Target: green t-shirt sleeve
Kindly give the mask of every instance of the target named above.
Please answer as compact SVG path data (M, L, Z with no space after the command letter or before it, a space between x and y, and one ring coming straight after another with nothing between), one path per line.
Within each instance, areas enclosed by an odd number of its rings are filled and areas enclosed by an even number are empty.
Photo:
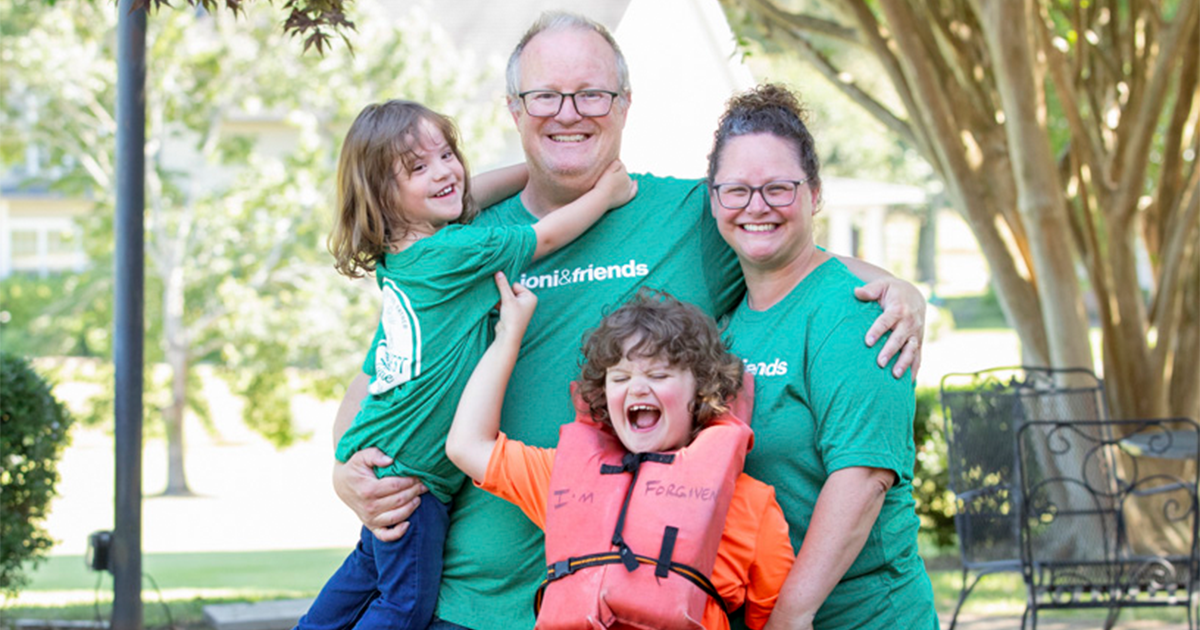
M514 281L532 260L536 247L536 233L531 225L490 228L466 228L462 232L477 233L482 237L477 243L476 251L470 254L462 261L463 269L476 270L481 274L486 275L489 281L497 271L504 271L510 283Z
M852 312L831 328L827 336L814 351L807 373L817 431L816 444L828 474L847 467L863 466L893 470L901 480L911 481L915 451L912 434L914 411L914 393L910 374L896 380L889 369L880 369L876 363L875 349L865 346L863 336L879 309L870 303L854 306Z
M745 290L743 275L736 254L720 234L712 210L706 182L702 180L689 194L697 199L689 201L701 207L703 215L700 220L703 257L706 262L703 268L705 280L715 309L715 316L720 317L731 312L740 302Z
M474 226L452 226L444 229L435 236L436 248L424 255L434 255L436 264L444 270L438 273L448 276L466 274L474 276L485 276L490 280L495 272L502 271L511 277L519 274L531 261L536 245L536 234L531 226L478 227Z
M511 284L532 260L536 245L536 233L531 226L482 227L455 225L443 229L436 234L411 246L410 250L389 256L385 260L395 268L379 265L376 278L381 285L384 277L390 277L402 286L408 283L424 283L440 287L445 300L461 302L464 309L489 308L499 299L492 276L498 271L503 271ZM378 326L362 367L364 373L373 377L375 373L375 352L384 334L382 326Z

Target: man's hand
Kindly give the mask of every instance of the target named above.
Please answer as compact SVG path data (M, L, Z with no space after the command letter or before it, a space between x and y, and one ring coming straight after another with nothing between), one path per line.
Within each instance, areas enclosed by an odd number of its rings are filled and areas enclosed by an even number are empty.
M358 518L380 541L388 542L397 540L404 535L408 527L407 520L420 503L420 494L427 492L426 487L415 479L408 477L386 477L381 479L376 477L375 468L390 465L393 460L376 448L367 448L356 453L345 463L335 462L333 474L333 484L338 497L353 510Z
M877 360L880 367L884 367L896 353L900 354L893 368L893 376L899 379L910 365L914 382L920 367L926 305L926 299L915 286L905 281L892 277L873 281L855 289L855 296L862 301L877 301L885 311L878 317L868 331L865 339L867 346L872 347L890 329L891 334L879 354Z

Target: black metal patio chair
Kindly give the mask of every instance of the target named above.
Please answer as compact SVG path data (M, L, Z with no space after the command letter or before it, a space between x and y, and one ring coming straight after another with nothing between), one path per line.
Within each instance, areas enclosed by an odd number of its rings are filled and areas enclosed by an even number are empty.
M1102 381L1087 369L1055 369L1023 366L991 369L973 373L946 375L941 382L941 398L948 451L949 486L956 499L955 523L962 565L962 586L949 628L954 630L958 615L971 592L985 575L1000 572L1017 572L1021 571L1019 504L1019 485L1016 460L1016 435L1020 426L1029 420L1076 418L1101 419L1107 416Z
M1198 572L1197 529L1200 513L1197 495L1197 465L1200 461L1200 425L1189 419L1171 419L1088 421L1029 421L1020 428L1017 441L1022 500L1021 506L1022 573L1029 593L1021 628L1030 620L1035 630L1039 611L1050 609L1108 609L1105 628L1112 628L1122 609L1132 607L1186 607L1189 630L1194 630ZM1163 531L1172 531L1170 544L1164 544Z

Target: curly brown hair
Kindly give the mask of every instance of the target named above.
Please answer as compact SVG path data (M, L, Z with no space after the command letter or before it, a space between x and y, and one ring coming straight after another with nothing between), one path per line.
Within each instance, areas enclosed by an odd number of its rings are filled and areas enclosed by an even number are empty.
M690 369L696 381L696 393L689 406L693 419L692 437L729 409L728 403L742 387L743 362L728 351L714 320L693 305L682 302L665 292L642 288L628 301L602 319L598 327L590 332L584 344L580 393L596 422L611 427L605 389L607 370L626 357L623 345L631 339L638 340L629 350L629 357L664 358L670 366Z
M459 147L459 133L452 119L415 102L402 100L390 100L365 107L350 127L342 146L337 173L337 206L335 224L326 245L334 258L337 271L351 278L357 278L373 272L378 262L391 245L406 236L409 224L398 202L399 191L394 170L399 166L411 171L419 139L417 135L420 123L425 120L439 130L463 167L463 212L454 223L469 223L479 212L470 194L470 178L467 163Z

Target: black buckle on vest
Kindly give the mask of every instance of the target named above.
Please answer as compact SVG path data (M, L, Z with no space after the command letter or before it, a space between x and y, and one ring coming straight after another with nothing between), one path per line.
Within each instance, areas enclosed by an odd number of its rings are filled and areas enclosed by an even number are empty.
M638 568L639 564L636 556L620 536L615 536L614 542L618 547L618 554L621 561L628 572L632 572Z
M670 464L674 461L675 454L653 453L654 452L643 453L634 453L628 452L623 456L621 465L602 464L601 469L601 474L619 474L629 472L636 473L639 469L641 464L648 461L657 463Z
M550 581L564 577L573 573L574 571L570 559L555 562L551 565L548 577Z

